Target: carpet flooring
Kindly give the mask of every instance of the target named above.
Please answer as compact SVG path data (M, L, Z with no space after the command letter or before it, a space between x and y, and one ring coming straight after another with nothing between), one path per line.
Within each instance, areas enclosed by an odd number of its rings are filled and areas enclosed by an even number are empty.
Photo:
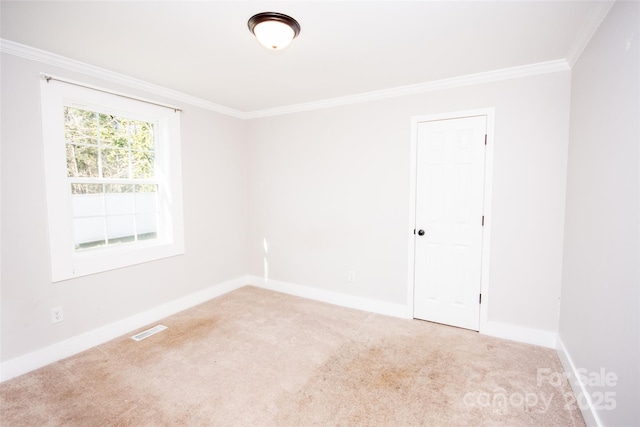
M4 426L308 426L320 425L363 426L465 426L469 425L538 426L581 426L585 425L566 380L560 381L561 365L553 350L480 335L474 332L417 320L404 320L343 308L248 286L157 322L169 328L138 343L126 335L72 357L0 384L0 424Z

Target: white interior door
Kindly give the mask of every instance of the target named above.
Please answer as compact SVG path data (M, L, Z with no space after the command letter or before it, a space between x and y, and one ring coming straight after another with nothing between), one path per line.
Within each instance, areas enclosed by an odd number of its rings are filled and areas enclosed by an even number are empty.
M485 167L486 115L453 119L417 123L416 218L414 281L414 317L473 330L479 329L482 252L484 183Z

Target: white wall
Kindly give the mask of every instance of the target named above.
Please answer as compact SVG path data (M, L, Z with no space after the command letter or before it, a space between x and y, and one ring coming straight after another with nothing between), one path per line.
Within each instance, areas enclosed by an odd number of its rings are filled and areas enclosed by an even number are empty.
M489 107L495 107L494 176L490 291L483 299L489 304L488 320L556 334L557 330L561 267L569 109L570 72L556 73L328 109L253 120L249 122L249 273L262 278L267 257L269 279L396 304L407 304L408 258L407 235L414 227L409 223L410 121L412 116ZM356 283L347 282L348 270L356 271ZM266 239L269 252L263 248Z
M397 306L407 305L409 211L410 137L412 116L491 107L495 107L494 173L490 292L482 297L491 323L514 326L516 331L541 331L554 338L558 323L569 111L570 72L566 71L301 113L242 121L184 104L182 113L183 173L187 255L54 284L49 281L46 219L37 74L43 71L124 91L131 91L43 64L4 54L2 64L2 267L2 361L9 360L206 289L210 286L248 274L263 278L266 257L270 279ZM50 307L64 306L65 322L50 325ZM347 282L348 270L356 271L356 283ZM30 167L25 167L18 159L30 158Z
M593 418L587 413L586 420L595 423L598 418L602 425L640 425L640 365L639 224L640 59L640 2L617 2L572 70L571 115L561 313L559 333L561 349L577 369L599 373L601 368L618 376L617 384L612 387L587 386L584 392L598 403L598 393L615 393L616 409L612 411L601 408Z
M1 150L2 245L1 252L1 362L6 361L127 318L246 274L246 157L245 126L243 121L187 105L183 106L181 129L183 169L185 232L185 255L58 283L51 284L48 249L38 73L45 72L154 99L158 97L114 85L47 65L3 53L1 67L1 97L2 109ZM63 306L65 321L54 325L50 323L50 308ZM173 105L181 103L165 100Z

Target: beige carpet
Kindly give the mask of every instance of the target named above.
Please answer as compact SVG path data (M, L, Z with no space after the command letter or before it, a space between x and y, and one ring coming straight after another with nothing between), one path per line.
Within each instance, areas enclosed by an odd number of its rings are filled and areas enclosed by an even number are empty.
M0 384L1 424L5 426L103 426L110 425L135 426L187 425L250 426L366 425L373 426L541 425L576 426L585 425L565 381L560 385L550 373L561 373L561 366L553 350L482 336L477 333L422 321L397 319L320 303L252 287L246 287L161 321L169 328L138 343L126 336L20 377ZM542 376L537 369L546 369Z

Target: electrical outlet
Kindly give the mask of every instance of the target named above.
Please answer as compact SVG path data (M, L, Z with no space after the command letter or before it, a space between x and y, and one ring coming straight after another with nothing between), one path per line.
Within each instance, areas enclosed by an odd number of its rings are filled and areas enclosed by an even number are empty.
M61 307L56 307L51 309L51 323L53 324L58 323L63 321L63 308Z
M353 271L348 271L348 281L351 282L355 282L355 272Z

